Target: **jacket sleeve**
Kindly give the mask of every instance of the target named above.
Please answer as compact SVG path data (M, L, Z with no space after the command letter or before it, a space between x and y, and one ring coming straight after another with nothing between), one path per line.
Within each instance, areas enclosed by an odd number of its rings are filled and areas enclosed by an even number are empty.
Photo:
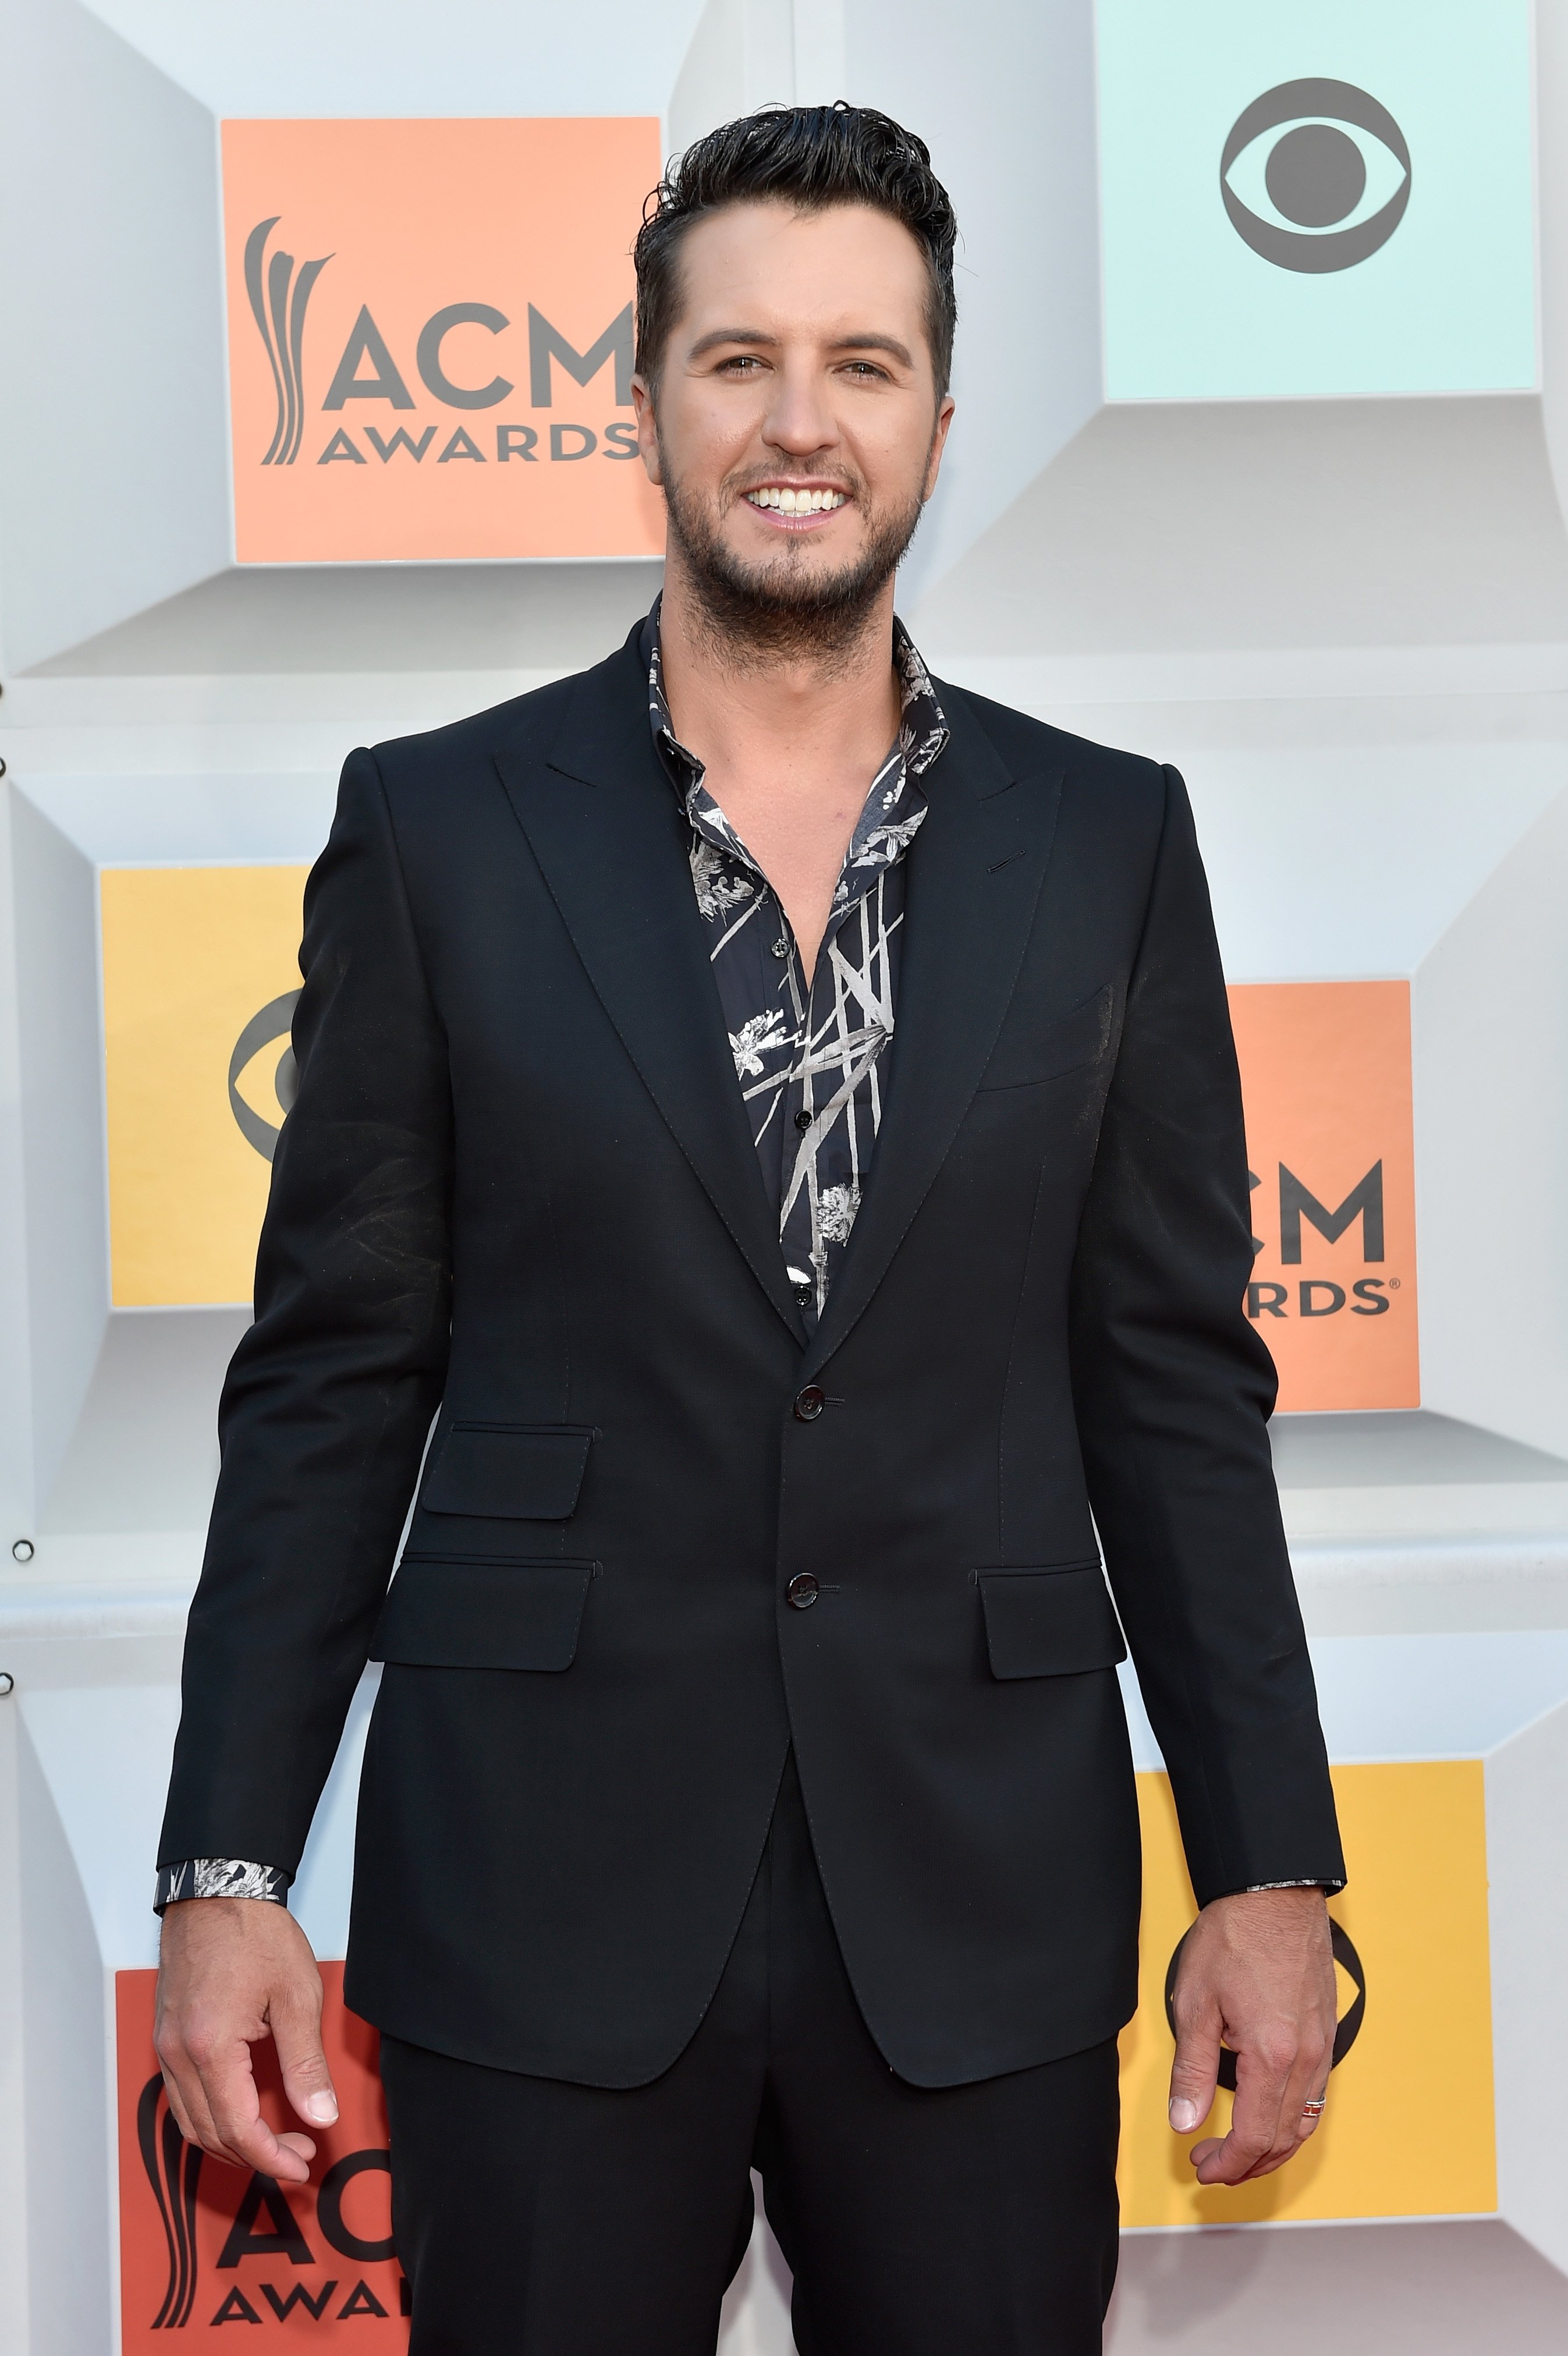
M159 1862L211 1856L256 1859L292 1874L296 1868L366 1655L445 1373L450 1314L449 1219L452 1116L446 1044L424 979L384 791L373 755L359 750L345 765L333 832L305 889L302 991L293 1023L298 1093L281 1130L258 1257L254 1322L231 1361L219 1408L220 1470L203 1570L187 1626L179 1731Z
M1184 785L1168 768L1164 823L1074 1269L1072 1335L1074 1397L1092 1504L1146 1706L1170 1773L1192 1885L1200 1903L1248 1886L1297 1880L1343 1881L1344 1869L1310 1664L1285 1539L1266 1430L1277 1387L1273 1361L1242 1307L1253 1260L1239 1076L1208 892Z

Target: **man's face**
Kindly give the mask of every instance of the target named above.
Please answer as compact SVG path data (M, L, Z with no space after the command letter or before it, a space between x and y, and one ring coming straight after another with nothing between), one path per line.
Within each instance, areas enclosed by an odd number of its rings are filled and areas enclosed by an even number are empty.
M802 217L784 203L729 206L696 224L679 249L683 305L666 346L655 403L641 378L634 380L640 446L650 477L665 487L672 537L706 588L738 619L833 615L863 609L890 576L934 484L953 402L937 402L926 324L930 276L919 245L898 221L859 204Z

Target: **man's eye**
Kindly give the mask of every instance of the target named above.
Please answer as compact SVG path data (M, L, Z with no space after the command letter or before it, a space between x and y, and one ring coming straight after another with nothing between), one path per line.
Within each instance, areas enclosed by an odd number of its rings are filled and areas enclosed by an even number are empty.
M850 374L862 380L877 379L882 377L884 371L873 363L859 361L848 363L848 369Z
M762 363L756 356L747 355L737 355L730 358L721 364L724 368L740 371L753 371L761 368Z

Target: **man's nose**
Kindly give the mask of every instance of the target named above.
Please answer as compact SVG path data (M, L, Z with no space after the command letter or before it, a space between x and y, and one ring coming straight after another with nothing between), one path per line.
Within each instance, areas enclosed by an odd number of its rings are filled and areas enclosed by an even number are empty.
M776 380L775 395L763 430L767 444L797 458L813 455L836 444L838 436L825 387L816 376L784 370Z

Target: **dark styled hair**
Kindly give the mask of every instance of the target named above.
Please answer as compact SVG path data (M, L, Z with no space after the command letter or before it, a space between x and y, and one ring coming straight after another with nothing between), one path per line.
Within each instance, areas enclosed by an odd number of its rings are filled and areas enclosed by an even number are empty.
M704 135L671 163L647 202L634 252L637 284L636 367L652 386L680 307L679 248L687 231L706 214L740 202L783 201L807 214L850 203L871 206L901 223L923 249L930 274L927 328L938 394L947 391L956 315L953 273L956 223L951 200L933 171L926 144L882 112L838 102L834 106L770 108L727 123Z

